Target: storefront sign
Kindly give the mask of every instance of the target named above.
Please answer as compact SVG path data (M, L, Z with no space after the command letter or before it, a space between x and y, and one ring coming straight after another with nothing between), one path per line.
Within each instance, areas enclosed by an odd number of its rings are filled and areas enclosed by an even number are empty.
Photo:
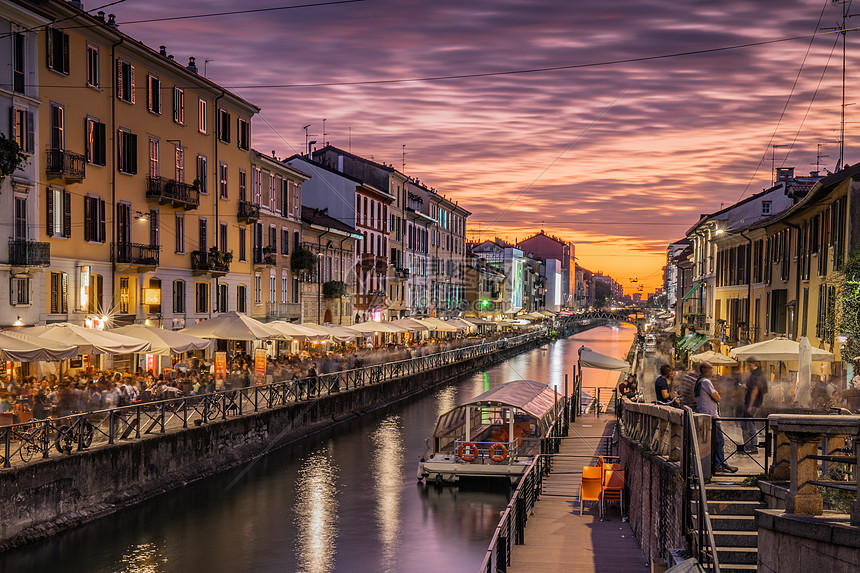
M149 305L161 305L161 300L160 296L161 294L161 290L156 288L144 288L143 291L144 304Z
M147 372L151 371L155 374L156 363L156 359L154 354L146 354L146 361L145 368Z
M90 284L90 266L81 266L79 269L79 309L85 311L89 308Z
M186 322L185 323L185 318L173 318L172 321L172 329L175 330L181 329L185 328Z
M255 381L257 385L261 385L265 383L266 376L267 356L266 348L259 348L255 350Z
M227 364L227 356L226 352L216 352L214 356L214 376L216 380L226 380Z

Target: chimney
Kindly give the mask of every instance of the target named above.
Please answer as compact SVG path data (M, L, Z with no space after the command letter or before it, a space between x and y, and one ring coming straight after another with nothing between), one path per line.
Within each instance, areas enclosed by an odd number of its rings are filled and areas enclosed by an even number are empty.
M83 6L81 1L79 0L70 0L69 4L79 10L83 10Z
M168 55L167 57L170 61L174 61L174 57L171 53L171 55Z
M105 22L105 12L103 11L98 11L97 15L97 19L101 21L101 22Z
M195 57L189 57L189 61L187 67L188 70L194 73L198 73L198 69L195 62Z
M118 26L115 20L115 15L113 14L108 14L108 20L107 25L115 29L118 29Z
M343 157L344 156L340 155L338 157L337 169L339 172L343 172Z
M794 167L781 167L777 169L776 174L776 178L777 182L788 181L794 179Z
M161 45L159 48L159 52L162 57L166 57L167 56L166 47L167 46Z

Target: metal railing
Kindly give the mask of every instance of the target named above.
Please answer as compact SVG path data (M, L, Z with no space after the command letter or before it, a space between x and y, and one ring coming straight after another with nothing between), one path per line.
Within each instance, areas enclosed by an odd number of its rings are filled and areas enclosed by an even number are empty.
M553 455L558 452L562 436L567 435L569 419L565 413L569 408L569 400L565 398L560 403L561 408L555 421L541 442L541 452L525 470L515 490L496 527L479 570L483 573L506 572L514 545L522 545L525 541L525 525L542 492L544 477L552 471Z
M376 384L440 368L531 342L545 336L545 332L538 331L514 337L464 347L409 359L319 375L315 378L291 379L255 386L219 390L211 393L149 402L14 424L0 427L0 466L10 468L14 459L25 463L36 457L42 458L84 450L94 445L112 444L120 440L137 439L143 435L160 433L240 416L263 409L271 409L344 391Z
M191 251L191 267L192 271L202 271L226 273L230 271L230 264L224 254L219 252L215 254L209 251Z
M260 217L260 208L257 204L246 201L240 201L238 203L238 207L237 216L238 220L251 223L256 222Z
M693 413L687 405L683 407L683 442L681 464L681 471L684 482L682 508L682 517L687 539L688 549L705 569L719 573L720 567L713 530L708 510L708 503L705 487L706 477L703 471Z
M51 262L50 257L50 243L44 242L37 242L24 239L18 239L10 238L9 243L9 264L13 266L38 267L49 266Z
M157 267L159 263L160 245L153 245L121 242L119 243L111 243L113 261L120 264L128 264L151 267Z
M199 207L199 190L193 185L159 176L148 176L146 182L146 197L151 200L156 199L162 202L169 201L185 208L195 208Z
M267 317L282 318L300 318L301 314L301 303L275 302L270 301L267 305Z
M84 155L66 150L58 149L46 149L46 165L45 170L47 174L54 175L58 175L70 180L84 180L86 173L86 158Z
M716 437L719 431L725 443L723 451L724 458L727 464L731 458L737 456L752 460L762 471L751 474L736 474L740 476L746 475L750 476L757 475L762 472L766 474L770 471L773 459L773 445L772 434L766 418L723 417L719 418L712 418L712 436ZM727 430L728 424L737 422L741 426L742 438L738 442ZM764 447L764 459L761 463L754 453L746 450L758 449L760 447ZM712 439L712 448L716 447L717 439ZM758 441L763 437L763 442Z

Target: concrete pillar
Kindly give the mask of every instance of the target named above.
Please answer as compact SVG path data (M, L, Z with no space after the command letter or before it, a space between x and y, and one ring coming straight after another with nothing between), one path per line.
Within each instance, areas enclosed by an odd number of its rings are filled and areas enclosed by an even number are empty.
M683 424L670 424L670 438L669 461L680 461L681 457L683 433Z
M854 526L860 526L860 461L858 461L854 471L856 485L857 487L857 497L851 506L850 523ZM854 443L854 453L855 459L860 460L860 437L855 436Z
M786 502L786 509L788 513L819 515L823 514L823 500L816 486L808 482L818 480L818 473L817 460L809 457L817 454L822 435L818 434L798 432L785 432L790 442L790 487Z
M786 481L790 479L790 442L784 432L775 432L776 440L776 446L772 471L774 479L780 481Z
M825 455L837 456L844 455L841 450L845 446L846 438L845 436L830 435L832 436L824 436L823 449ZM825 461L822 464L823 475L827 476L834 464L833 462Z

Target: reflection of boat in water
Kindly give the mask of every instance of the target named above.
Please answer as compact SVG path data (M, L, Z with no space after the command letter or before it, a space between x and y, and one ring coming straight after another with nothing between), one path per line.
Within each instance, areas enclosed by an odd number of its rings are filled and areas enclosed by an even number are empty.
M419 480L427 478L440 482L456 482L462 477L479 477L508 478L513 484L541 451L544 438L548 437L562 405L562 397L546 384L527 380L517 380L492 389L440 415L433 436L419 465L417 476Z

